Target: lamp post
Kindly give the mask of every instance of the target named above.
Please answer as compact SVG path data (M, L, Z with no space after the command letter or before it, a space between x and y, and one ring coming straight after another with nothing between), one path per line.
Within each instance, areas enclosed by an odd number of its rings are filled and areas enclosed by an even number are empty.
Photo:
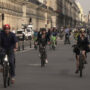
M2 11L2 15L1 13L2 19L2 27L3 29L4 21L4 16L3 5L3 0L1 0L2 5L1 3L2 7L1 6Z

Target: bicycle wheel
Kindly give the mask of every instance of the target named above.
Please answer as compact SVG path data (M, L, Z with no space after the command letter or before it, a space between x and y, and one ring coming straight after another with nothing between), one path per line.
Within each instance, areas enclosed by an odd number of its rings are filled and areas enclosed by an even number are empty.
M8 82L8 67L7 63L4 63L3 68L3 78L4 88L7 88L8 84L7 86Z
M45 59L43 53L41 56L41 67L44 67L45 65Z
M34 46L35 50L37 50L37 45Z
M83 65L83 57L84 56L80 55L79 64L80 76L80 77L84 76L82 75Z
M53 50L55 50L55 46L53 44L52 46Z
M43 58L41 58L41 67L44 67L45 65L45 59Z
M11 83L11 77L10 72L10 68L9 66L8 78L8 82L7 83L9 87Z

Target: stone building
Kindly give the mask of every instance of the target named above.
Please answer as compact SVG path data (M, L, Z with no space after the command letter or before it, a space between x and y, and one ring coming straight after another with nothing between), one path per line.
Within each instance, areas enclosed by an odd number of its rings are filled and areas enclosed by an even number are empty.
M0 0L0 27L2 27L2 24L10 24L13 29L14 27L17 28L19 27L22 19L22 15L23 13L22 8L19 4L11 2L12 1L4 0ZM2 14L4 14L4 21L2 21ZM19 24L19 22L20 22L20 23Z
M19 29L26 25L31 24L34 30L36 29L39 30L39 29L44 27L48 28L55 27L67 26L70 25L68 26L72 25L75 26L77 22L79 17L78 18L79 14L79 9L74 0L0 0L0 28L2 28L2 25L5 24L10 24L12 29L15 28L15 29ZM4 13L4 20L2 20L2 16Z
M59 25L59 27L64 26L76 26L76 22L77 23L79 19L78 20L80 11L74 0L57 0L58 2L57 1L57 6L58 20L57 21Z
M52 17L55 13L54 10L50 7L47 5L49 4L45 5L45 4L40 2L37 0L27 0L29 1L23 0L18 0L20 1L16 0L0 0L0 17L1 15L0 20L0 25L2 28L2 24L6 24L6 23L11 25L12 30L13 28L18 29L22 27L22 25L26 25L31 24L33 27L33 29L37 29L38 30L43 27L50 28L53 26L52 18L51 15ZM2 14L4 14L4 20L2 23Z

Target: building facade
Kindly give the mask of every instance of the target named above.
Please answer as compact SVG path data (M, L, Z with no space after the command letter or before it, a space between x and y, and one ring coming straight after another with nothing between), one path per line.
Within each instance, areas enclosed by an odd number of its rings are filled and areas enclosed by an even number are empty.
M55 13L53 9L50 7L49 6L50 3L48 1L47 4L41 2L37 0L18 0L20 1L16 0L0 0L0 7L1 5L0 10L0 15L1 13L0 22L0 23L1 28L3 24L10 24L12 29L14 28L16 29L20 29L23 25L27 25L30 24L34 27L32 28L35 29L39 30L39 29L44 27L49 28L51 28L53 25L52 15L53 17ZM4 14L4 19L2 22L2 14Z
M75 1L73 0L58 0L58 5L57 3L58 7L58 11L57 9L59 15L58 19L59 21L57 22L61 25L58 26L67 26L72 27L76 26L77 22L78 24L80 10L79 10L78 6L77 6Z
M60 28L62 26L76 26L80 19L80 8L78 8L78 6L75 2L74 0L0 0L0 28L2 28L3 24L10 24L12 29L15 28L15 29L19 29L26 25L31 24L34 30L39 30L39 29L44 27L47 28L55 27ZM4 20L2 20L2 16L4 13Z

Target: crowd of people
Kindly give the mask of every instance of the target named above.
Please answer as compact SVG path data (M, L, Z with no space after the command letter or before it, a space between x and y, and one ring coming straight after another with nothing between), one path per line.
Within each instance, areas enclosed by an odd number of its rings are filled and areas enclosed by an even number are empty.
M88 32L86 34L86 30L81 28L80 29L76 28L76 29L73 33L73 29L68 27L64 28L65 27L61 27L60 29L53 28L46 30L48 29L43 28L42 27L39 31L35 30L32 38L33 38L34 42L34 47L37 48L35 47L39 46L39 52L41 55L41 49L42 47L46 48L47 45L51 45L55 47L56 47L57 43L57 37L60 37L61 40L64 40L64 44L71 44L70 39L70 35L73 34L74 38L77 42L75 43L77 44L79 48L79 49L77 49L74 50L74 51L76 54L76 62L77 60L76 68L76 72L74 73L78 73L79 71L79 58L80 50L78 50L81 49L83 54L83 55L85 59L85 62L83 63L87 64L86 58L86 54L89 50L89 41L87 37L88 36L90 40L90 36ZM16 82L15 81L15 58L14 51L15 53L18 47L18 41L16 35L10 31L10 25L6 24L3 27L3 31L0 32L0 51L2 47L5 51L5 52L8 56L10 64L11 70L12 83ZM45 56L45 63L48 63L47 56L47 52ZM0 58L1 60L1 56Z

